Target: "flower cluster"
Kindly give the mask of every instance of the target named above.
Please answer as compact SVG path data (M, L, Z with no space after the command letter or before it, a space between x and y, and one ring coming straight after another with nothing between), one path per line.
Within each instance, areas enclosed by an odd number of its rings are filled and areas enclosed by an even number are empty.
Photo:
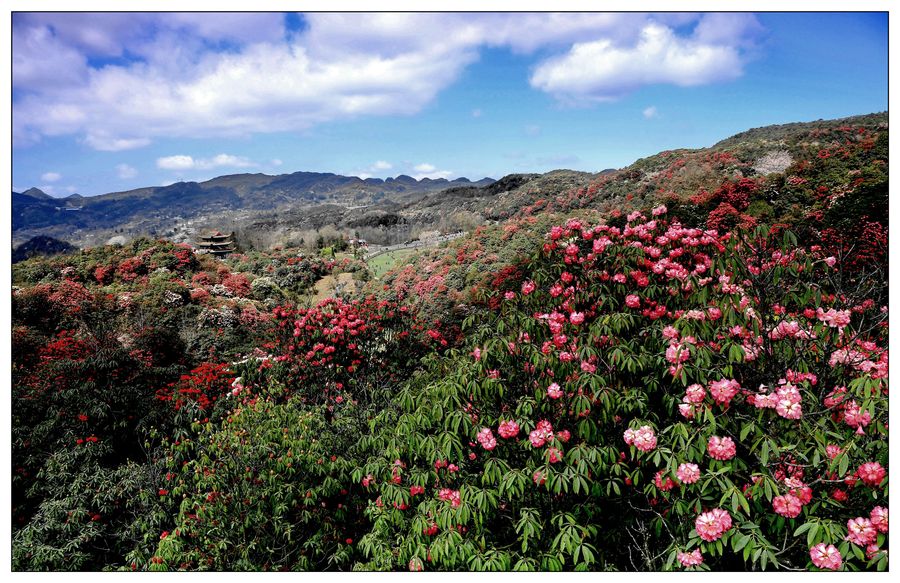
M631 445L643 452L649 452L656 448L657 444L657 438L654 431L651 427L644 425L637 429L627 429L624 433L624 439L627 445Z
M705 541L712 542L718 539L727 531L732 527L732 519L729 513L725 510L719 508L715 508L698 516L695 521L695 528L698 535Z

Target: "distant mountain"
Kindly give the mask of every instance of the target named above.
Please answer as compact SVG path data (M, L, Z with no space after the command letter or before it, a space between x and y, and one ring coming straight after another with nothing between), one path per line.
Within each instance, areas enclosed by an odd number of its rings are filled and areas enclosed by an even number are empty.
M90 244L101 242L97 237L123 232L136 235L163 232L179 222L227 214L290 211L324 204L355 208L379 204L393 204L453 186L483 186L493 183L492 179L486 177L474 183L466 178L449 181L445 179L417 179L404 175L384 180L315 172L297 172L283 175L237 174L217 177L204 182L182 182L162 187L147 187L89 197L74 194L64 199L55 199L36 188L13 194L13 239L23 240L40 233Z
M41 190L35 187L29 189L22 193L23 194L37 199L44 200L53 200L53 197L52 197Z
M51 237L43 236L38 236L29 240L25 243L14 249L12 253L12 263L17 263L38 255L53 255L72 252L78 248L69 243Z

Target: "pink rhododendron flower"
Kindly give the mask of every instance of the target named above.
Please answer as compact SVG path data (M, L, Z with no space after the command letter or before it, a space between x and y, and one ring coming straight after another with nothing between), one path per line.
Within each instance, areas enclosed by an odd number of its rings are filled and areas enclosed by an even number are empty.
M725 510L716 508L710 511L700 514L695 521L695 527L698 534L702 539L708 542L712 542L718 539L728 530L732 527L732 520L729 513Z
M690 484L696 483L699 479L700 473L699 467L695 464L691 463L681 463L678 468L676 474L681 483Z
M630 308L636 308L640 307L640 300L639 296L633 294L629 294L631 295L626 296L625 301L626 306Z
M863 483L871 487L875 487L879 486L887 474L886 470L877 462L867 462L858 467L857 474Z
M535 286L534 282L530 281L523 282L521 288L521 292L525 295L529 295L534 291L536 286Z
M877 506L870 512L870 520L874 528L880 533L886 534L888 531L888 508Z
M553 438L552 426L546 419L539 422L534 430L530 432L529 439L533 447L541 447L548 441Z
M628 445L632 445L641 451L646 452L652 451L657 446L657 439L652 428L645 425L636 430L632 429L627 429L624 433L624 440Z
M828 459L832 460L842 453L842 448L838 446L833 444L826 445L826 455Z
M558 440L564 443L568 442L571 436L571 434L569 430L564 430L556 432L556 436Z
M822 543L820 543L810 548L810 554L811 560L815 566L821 569L836 570L840 569L842 565L842 558L840 553L834 545Z
M502 421L499 426L498 431L500 436L506 439L510 439L516 437L518 434L520 429L518 425L515 421L509 420L511 421Z
M776 513L787 518L795 518L801 513L802 505L800 501L797 497L790 494L774 497L772 502L773 508Z
M540 470L536 470L533 475L533 480L535 484L539 486L543 485L546 481L546 476Z
M697 404L702 402L705 397L706 393L705 389L699 384L692 384L686 388L685 393L685 398L686 402Z
M575 325L579 325L584 322L585 317L583 312L574 312L570 314L570 322Z
M699 565L703 563L703 557L700 549L696 549L690 553L682 552L678 553L677 557L680 563L685 567L691 567Z
M563 460L563 454L558 448L554 448L550 447L547 451L548 458L550 463L555 463L559 462Z
M511 291L507 291L506 293L505 291L504 298L507 300L513 300L515 297L515 292Z
M716 403L726 407L734 397L740 391L740 386L738 382L732 379L723 379L711 383L709 387L710 394Z
M454 490L447 488L442 488L438 494L438 498L441 500L450 502L451 507L457 507L461 505L460 493L458 490Z
M721 438L717 436L712 436L709 440L707 449L710 456L715 459L724 461L733 458L736 453L736 447L733 441L730 437Z
M848 520L847 527L848 533L845 539L860 546L865 546L874 543L877 537L877 532L869 518L862 517L858 517L853 519Z
M560 387L557 383L552 383L547 389L547 396L552 399L558 399L564 395Z
M497 443L495 438L490 428L483 428L479 433L477 437L477 441L487 450L492 450L496 447Z
M654 208L653 208L651 212L652 216L660 216L666 213L668 208L664 205L660 205Z
M424 487L420 486L412 485L414 486L410 486L410 495L413 496L424 493L425 491Z

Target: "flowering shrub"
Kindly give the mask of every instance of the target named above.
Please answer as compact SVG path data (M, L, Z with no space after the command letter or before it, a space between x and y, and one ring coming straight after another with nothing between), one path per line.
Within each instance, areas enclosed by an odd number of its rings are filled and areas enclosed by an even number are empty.
M749 236L684 228L657 212L652 221L634 212L625 227L590 226L574 220L552 230L524 280L530 293L510 297L501 289L496 311L480 314L481 326L468 332L466 345L431 363L430 372L398 390L399 412L383 411L376 424L383 429L365 440L373 454L356 475L369 476L383 505L369 504L373 530L359 542L372 568L493 569L848 568L885 568L884 534L875 537L869 516L884 501L887 455L887 334L882 279L836 277L841 267L819 250L799 248L794 239L759 228ZM390 478L395 459L407 468L399 483ZM410 485L425 489L419 497L409 495Z

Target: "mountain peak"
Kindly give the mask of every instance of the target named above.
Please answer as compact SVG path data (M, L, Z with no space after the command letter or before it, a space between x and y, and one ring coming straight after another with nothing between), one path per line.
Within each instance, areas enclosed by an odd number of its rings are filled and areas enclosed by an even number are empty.
M35 198L46 200L50 200L54 198L49 195L36 187L33 187L21 193L23 194Z

